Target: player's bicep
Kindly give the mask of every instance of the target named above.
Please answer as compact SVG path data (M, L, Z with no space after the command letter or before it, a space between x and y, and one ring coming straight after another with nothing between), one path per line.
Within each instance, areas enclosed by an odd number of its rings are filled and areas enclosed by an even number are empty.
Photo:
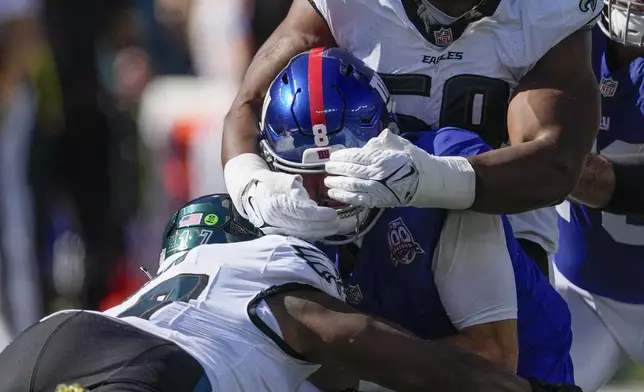
M507 248L501 217L493 215L483 214L470 211L450 211L444 226L432 265L436 283L442 302L452 323L460 330L480 324L516 319L517 315L517 305L516 290L513 266Z
M572 34L550 49L521 80L510 103L508 114L508 131L512 144L541 139L549 139L559 146L584 154L590 150L599 122L599 113L600 97L591 62L591 31L583 29Z

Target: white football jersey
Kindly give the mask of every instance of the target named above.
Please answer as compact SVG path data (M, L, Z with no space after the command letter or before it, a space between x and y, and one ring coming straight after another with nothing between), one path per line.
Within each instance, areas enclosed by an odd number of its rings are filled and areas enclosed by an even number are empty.
M260 391L282 392L295 391L319 366L306 361L290 349L282 339L281 332L273 315L263 299L268 294L305 287L312 287L344 301L341 279L333 264L324 253L306 242L292 237L266 236L253 241L239 243L206 245L195 248L169 265L164 265L160 274L122 304L105 312L141 329L175 342L201 363L215 391L227 392Z
M496 8L493 15L478 20L476 13L469 13L475 21L469 24L460 37L450 27L427 32L426 25L437 19L445 19L445 15L437 15L427 0L310 0L327 22L339 47L347 49L380 74L391 95L395 97L396 109L404 132L407 124L413 124L416 130L454 126L477 132L487 140L504 141L507 125L507 103L522 77L553 47L565 38L586 25L592 25L601 12L602 4L596 0L486 0ZM538 242L551 253L555 250L558 238L556 213L554 207L521 216L515 228L518 237L525 237Z

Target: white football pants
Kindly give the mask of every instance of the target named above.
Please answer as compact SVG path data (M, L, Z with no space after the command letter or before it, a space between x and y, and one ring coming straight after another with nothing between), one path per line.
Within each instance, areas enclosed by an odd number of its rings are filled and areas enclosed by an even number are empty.
M644 365L644 304L628 304L592 294L576 286L567 279L554 267L554 279L555 287L568 303L572 317L573 342L571 352L574 367L575 379L576 384L585 392L595 392L610 380L628 357L638 363Z

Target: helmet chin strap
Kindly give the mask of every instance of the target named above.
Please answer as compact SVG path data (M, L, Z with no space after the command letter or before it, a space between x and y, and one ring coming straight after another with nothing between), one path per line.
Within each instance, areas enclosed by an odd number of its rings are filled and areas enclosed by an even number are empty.
M332 238L337 237L337 236L326 238L320 240L323 244L332 245L345 245L357 241L366 235L373 227L379 219L385 210L379 208L374 218L370 220L367 226L363 229L361 229L359 214L356 214L356 227L354 230L353 235L344 239L336 240Z
M140 271L144 273L148 279L148 281L150 281L154 279L154 277L152 275L145 267L141 266L139 267Z

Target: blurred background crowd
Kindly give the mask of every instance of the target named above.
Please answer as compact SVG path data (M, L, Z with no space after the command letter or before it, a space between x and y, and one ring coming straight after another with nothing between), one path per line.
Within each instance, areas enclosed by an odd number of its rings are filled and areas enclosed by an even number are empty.
M123 300L148 279L140 269L156 270L161 234L171 213L191 197L224 190L219 155L222 121L253 54L286 14L290 0L0 0L0 351L8 339L53 311L68 308L105 309ZM616 381L637 378L639 371L627 366Z
M223 190L219 154L222 120L253 54L288 11L289 0L0 0L0 203L1 313L6 334L15 334L57 309L73 307L103 309L123 299L147 279L138 266L154 271L158 256L160 235L171 212L193 196Z

